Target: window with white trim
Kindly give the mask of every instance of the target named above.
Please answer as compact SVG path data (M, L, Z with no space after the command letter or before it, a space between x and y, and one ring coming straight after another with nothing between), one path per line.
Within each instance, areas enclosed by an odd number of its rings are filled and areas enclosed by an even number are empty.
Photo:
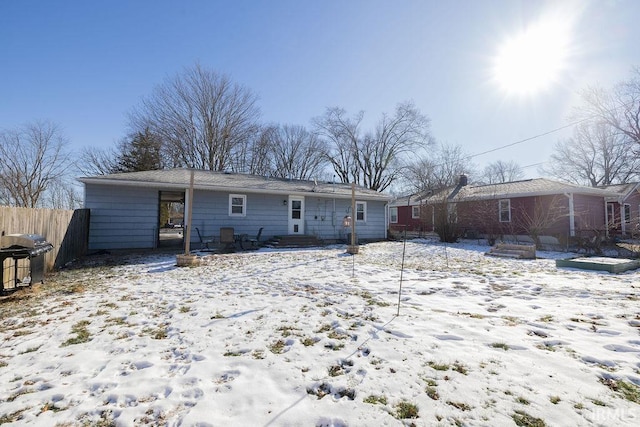
M419 219L420 217L420 206L412 206L412 218L415 219Z
M454 224L458 222L457 205L456 203L451 203L447 205L447 207L448 219L449 223Z
M631 222L631 208L630 204L624 204L623 207L623 215L624 221L627 225L628 224Z
M511 222L511 218L510 199L502 199L500 200L499 201L499 221L502 222Z
M230 194L229 197L229 216L246 216L246 195Z
M394 223L394 224L398 223L398 208L396 207L390 207L389 212L390 223Z
M366 222L366 202L356 202L356 220Z

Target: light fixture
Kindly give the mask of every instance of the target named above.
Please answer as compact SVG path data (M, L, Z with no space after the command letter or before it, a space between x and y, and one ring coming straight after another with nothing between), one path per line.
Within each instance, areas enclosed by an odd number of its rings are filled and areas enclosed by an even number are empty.
M287 201L285 198L283 201L283 205L286 206L287 205Z

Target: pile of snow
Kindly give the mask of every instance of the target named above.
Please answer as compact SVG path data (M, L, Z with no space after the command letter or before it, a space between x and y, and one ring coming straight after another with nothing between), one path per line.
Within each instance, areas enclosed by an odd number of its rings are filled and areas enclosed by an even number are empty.
M459 244L448 246L418 240L407 243L401 295L399 299L402 242L385 242L361 246L358 256L346 256L344 246L305 250L261 250L257 252L204 256L199 267L176 268L174 255L128 256L119 265L87 267L59 273L47 283L64 283L66 291L12 303L0 303L0 425L99 425L298 426L434 425L535 425L638 425L640 418L637 389L640 384L640 271L616 274L556 268L554 260L568 254L544 253L545 259L519 260L485 257L486 247Z

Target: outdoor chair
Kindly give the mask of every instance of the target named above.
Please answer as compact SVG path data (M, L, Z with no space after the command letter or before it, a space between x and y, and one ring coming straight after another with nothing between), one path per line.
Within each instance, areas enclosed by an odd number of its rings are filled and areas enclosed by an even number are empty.
M243 250L258 249L260 242L261 235L263 230L262 226L255 237L256 238L250 238L248 234L242 234L237 236L237 241L240 245L240 248Z
M261 236L263 229L263 227L261 227L258 232L255 238L253 239L249 239L250 245L251 243L251 247L256 247L256 249L259 245Z
M213 250L213 248L210 248L209 244L215 243L215 241L213 237L209 238L205 238L201 233L198 227L195 227L196 230L201 244L201 249L203 245L206 250Z
M220 227L220 243L225 245L224 248L225 251L231 251L235 250L235 246L237 242L241 243L238 236L236 235L233 227Z

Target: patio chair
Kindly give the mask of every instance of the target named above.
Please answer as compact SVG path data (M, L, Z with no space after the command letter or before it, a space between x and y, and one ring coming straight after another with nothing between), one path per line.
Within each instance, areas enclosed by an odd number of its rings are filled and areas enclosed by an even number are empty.
M255 238L250 238L248 234L243 234L238 236L238 241L242 250L258 249L262 232L264 227L261 227L258 232Z
M261 235L263 231L263 227L261 227L258 232L255 238L253 239L249 239L249 241L252 247L258 247L260 242Z
M236 244L239 240L238 236L236 235L233 227L220 227L220 243L225 245L224 248L225 251L234 251Z
M209 247L210 244L215 242L213 237L209 238L204 238L200 231L198 227L195 227L196 230L201 244L201 249L203 245L206 250L212 250L214 249Z

